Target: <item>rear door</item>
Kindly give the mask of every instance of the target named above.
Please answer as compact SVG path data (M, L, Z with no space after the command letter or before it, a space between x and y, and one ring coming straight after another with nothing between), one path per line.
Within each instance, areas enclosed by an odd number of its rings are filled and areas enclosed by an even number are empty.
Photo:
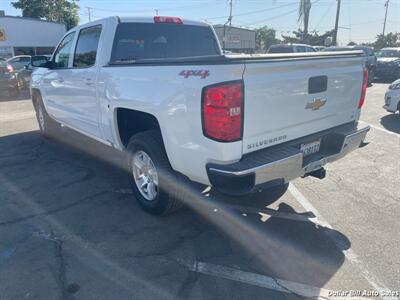
M312 59L294 59L259 62L247 61L244 75L245 93L243 148L244 153L253 151L301 137L356 120L360 111L357 108L361 93L363 73L363 66L362 57L347 57L343 56Z
M100 137L100 132L98 123L99 111L98 102L96 92L96 85L97 73L96 60L102 28L101 24L82 28L78 32L77 40L74 49L72 61L72 65L68 73L64 78L68 97L66 97L63 104L70 113L69 125L74 128L94 136Z

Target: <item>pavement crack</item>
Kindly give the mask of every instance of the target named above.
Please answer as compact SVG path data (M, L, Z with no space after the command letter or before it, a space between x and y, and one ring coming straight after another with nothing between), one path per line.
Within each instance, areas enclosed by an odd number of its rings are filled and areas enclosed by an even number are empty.
M199 273L195 272L189 271L187 276L183 282L182 283L177 293L177 298L182 299L186 299L190 298L190 293L193 289L197 282L199 277Z
M63 253L63 242L61 239L55 238L51 240L54 242L55 248L55 256L57 260L58 264L58 270L56 279L59 286L61 292L60 297L60 299L65 300L69 300L70 296L67 291L66 272L66 264L65 259Z

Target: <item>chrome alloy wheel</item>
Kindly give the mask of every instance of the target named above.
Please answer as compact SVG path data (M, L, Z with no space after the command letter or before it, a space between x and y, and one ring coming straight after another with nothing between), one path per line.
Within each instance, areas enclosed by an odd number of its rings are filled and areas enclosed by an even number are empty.
M157 196L158 192L158 174L154 164L148 154L143 151L138 151L134 153L132 161L132 170L135 183L142 196L147 200L150 201L154 200Z

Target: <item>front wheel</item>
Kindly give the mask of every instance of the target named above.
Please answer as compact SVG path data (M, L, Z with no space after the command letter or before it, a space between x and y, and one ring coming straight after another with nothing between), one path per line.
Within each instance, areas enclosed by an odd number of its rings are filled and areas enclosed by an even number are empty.
M153 215L164 215L173 212L181 206L181 202L170 192L176 189L175 185L177 177L170 165L164 149L164 147L160 133L156 130L150 130L139 133L131 137L127 147L128 153L129 180L135 197L143 209Z
M55 133L56 129L58 125L55 121L51 119L46 110L40 97L38 97L35 102L36 117L38 122L39 128L41 135L45 137L46 138L51 138Z

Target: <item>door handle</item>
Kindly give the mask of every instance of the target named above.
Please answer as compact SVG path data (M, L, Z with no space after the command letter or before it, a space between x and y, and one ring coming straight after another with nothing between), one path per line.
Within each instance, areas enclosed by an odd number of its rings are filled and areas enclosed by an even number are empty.
M60 85L64 83L64 78L60 77L58 77L51 81L52 84Z
M91 78L87 78L85 81L85 84L88 85L93 85L94 83L94 82Z

